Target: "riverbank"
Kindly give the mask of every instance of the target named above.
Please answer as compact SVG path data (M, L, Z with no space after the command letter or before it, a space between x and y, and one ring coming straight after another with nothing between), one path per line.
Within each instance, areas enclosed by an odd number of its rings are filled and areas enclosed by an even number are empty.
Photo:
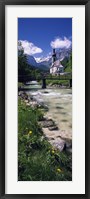
M54 120L47 120L44 116L42 113L41 108L45 109L44 105L36 103L32 98L32 96L28 98L27 94L22 92L21 95L19 92L18 113L18 126L19 130L18 137L19 140L18 145L18 158L19 180L27 180L36 181L34 180L47 181L67 181L72 180L72 155L64 149L67 146L63 145L63 150L61 153L57 146L55 146L48 142L47 136L45 136L45 131L44 133L43 129L47 129L47 124L52 127L56 127L54 122L52 121ZM44 121L46 124L46 126L43 127L41 123ZM53 125L50 125L50 124L49 122L53 123Z
M69 80L51 80L53 79L49 80L47 78L46 83L46 87L49 88L53 88L66 89L70 88L70 84ZM26 85L21 83L18 84L18 91L29 91L30 89L30 85L34 85L32 83L32 80L31 82L27 82L27 84ZM37 82L40 87L42 88L42 81L40 80L39 82L35 81L33 81L33 82Z
M47 80L46 83L48 87L55 88L61 88L59 89L66 88L64 89L70 88L70 81L68 80Z
M64 149L71 151L72 149L72 135L69 129L69 134L66 125L67 120L64 119L65 118L65 114L63 119L63 120L60 121L59 119L59 122L57 116L59 111L62 114L63 107L59 107L59 106L57 103L58 106L52 109L52 107L51 105L51 110L48 106L44 101L42 98L41 92L34 92L30 94L31 93L25 92L19 92L19 96L23 99L27 106L29 106L33 108L36 108L42 112L43 114L42 120L39 123L39 124L41 127L45 136L50 143L61 151ZM43 90L43 95L49 97L50 93L54 98L54 93L48 92L51 90L45 90L44 92ZM52 101L52 105L53 105L53 102L55 106L55 104L55 100L53 97L54 101ZM52 110L53 112L55 108L55 111L53 115L52 114ZM57 111L56 113L56 108L58 108ZM55 98L57 98L56 96L55 94ZM48 101L49 101L48 97L47 100ZM63 126L64 130L62 128ZM57 95L58 97L58 92ZM65 129L66 126L66 131ZM63 125L64 123L64 127ZM62 116L63 118L63 115ZM54 118L55 117L55 120Z

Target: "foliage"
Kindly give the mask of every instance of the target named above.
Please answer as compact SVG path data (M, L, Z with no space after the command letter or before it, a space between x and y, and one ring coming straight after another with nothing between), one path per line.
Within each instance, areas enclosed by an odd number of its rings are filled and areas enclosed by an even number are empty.
M18 101L18 180L21 181L71 181L72 179L72 160L71 155L65 152L60 152L52 147L45 138L43 134L42 130L38 123L38 121L43 119L43 115L39 109L34 109L30 107L27 107L24 102L20 99Z
M24 50L20 42L18 42L18 78L19 76L18 81L21 82L27 82L28 80L28 75L29 77L29 78L34 79L32 78L40 79L42 75L42 73L43 73L45 72L43 67L43 69L34 68L36 67L30 65L29 63L28 65L28 60L27 56L24 52Z
M20 42L18 42L18 75L27 75L29 72L29 65L28 64L27 57L24 53L24 50Z
M66 58L61 62L64 67L65 67L64 71L67 72L72 72L72 53L69 58L69 59Z
M46 81L47 85L52 85L50 86L57 85L63 86L61 85L65 86L69 86L69 80L51 80L53 79L49 80Z

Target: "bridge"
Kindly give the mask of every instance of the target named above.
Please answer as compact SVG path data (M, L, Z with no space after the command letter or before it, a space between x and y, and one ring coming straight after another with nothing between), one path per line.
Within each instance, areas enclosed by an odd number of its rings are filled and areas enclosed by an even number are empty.
M43 89L46 88L46 80L69 80L69 86L72 87L72 73L62 73L64 74L53 75L45 73L42 73L38 76L34 76L26 75L19 75L18 78L18 82L22 82L25 83L31 81L38 81L42 80L42 87Z

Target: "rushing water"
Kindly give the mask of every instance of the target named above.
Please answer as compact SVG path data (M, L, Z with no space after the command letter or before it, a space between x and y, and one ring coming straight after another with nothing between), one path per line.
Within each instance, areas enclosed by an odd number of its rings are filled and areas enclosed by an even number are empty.
M50 88L44 89L40 89L40 85L39 87L36 83L35 85L30 85L31 91L29 91L30 95L34 95L33 96L37 101L42 102L49 108L47 112L46 111L46 116L52 118L56 123L60 130L65 136L66 137L72 139L72 90L70 89Z

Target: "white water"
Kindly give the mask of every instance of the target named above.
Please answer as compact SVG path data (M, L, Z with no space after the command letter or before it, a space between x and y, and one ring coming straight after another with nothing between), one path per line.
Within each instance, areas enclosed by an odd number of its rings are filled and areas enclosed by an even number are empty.
M31 86L28 87L34 88L30 91L29 90L30 95L34 95L33 96L37 101L42 102L46 105L47 105L49 109L48 112L45 113L46 116L52 118L56 123L62 133L62 137L66 137L67 138L72 139L72 90L70 89L59 89L61 88L53 89L55 88L49 89L40 89L40 88L35 91L34 89L38 86L34 85L36 86L33 85L33 87Z

